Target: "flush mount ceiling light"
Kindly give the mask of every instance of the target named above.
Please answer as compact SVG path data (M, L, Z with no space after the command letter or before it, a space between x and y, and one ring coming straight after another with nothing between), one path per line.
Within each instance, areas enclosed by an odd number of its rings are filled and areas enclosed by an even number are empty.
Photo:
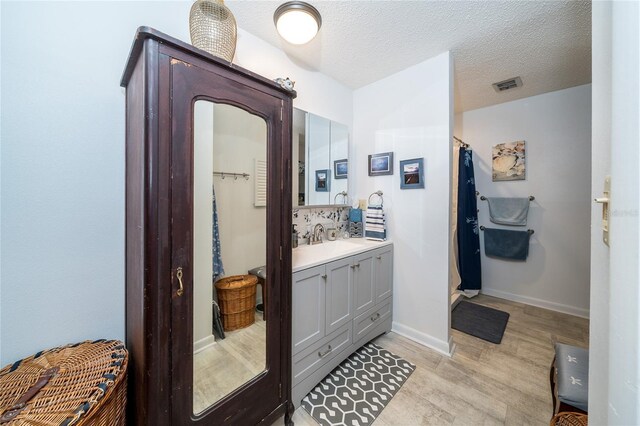
M280 36L290 43L299 45L304 44L312 40L320 29L322 22L321 16L317 9L305 2L299 1L290 1L283 4L277 8L274 14L274 22Z

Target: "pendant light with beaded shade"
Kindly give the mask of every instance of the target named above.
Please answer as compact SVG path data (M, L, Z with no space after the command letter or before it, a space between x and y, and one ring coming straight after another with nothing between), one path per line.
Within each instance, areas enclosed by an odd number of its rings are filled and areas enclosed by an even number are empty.
M224 4L224 0L196 0L191 7L189 20L190 34L192 45L222 59L232 62L235 52L237 37L237 27L235 19L232 13Z

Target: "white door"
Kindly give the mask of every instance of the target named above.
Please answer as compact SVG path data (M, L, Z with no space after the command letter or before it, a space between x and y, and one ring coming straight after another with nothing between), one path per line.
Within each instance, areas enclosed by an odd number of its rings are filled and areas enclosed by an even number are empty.
M592 214L592 256L590 321L589 424L621 425L640 424L640 282L639 278L640 246L640 200L639 100L640 3L636 2L593 2L593 77L592 193L596 197L601 197L605 175L611 175L608 246L602 241L602 207L594 203Z

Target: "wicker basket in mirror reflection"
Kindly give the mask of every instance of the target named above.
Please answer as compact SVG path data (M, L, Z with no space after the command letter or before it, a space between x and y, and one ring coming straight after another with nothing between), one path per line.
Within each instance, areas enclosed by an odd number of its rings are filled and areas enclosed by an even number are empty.
M255 322L256 293L257 277L253 275L236 275L220 279L215 284L223 325L225 331L231 331L247 327Z
M229 9L224 5L223 0L196 0L191 7L189 20L190 34L192 45L222 59L232 62L235 52L237 37L237 28L235 18Z

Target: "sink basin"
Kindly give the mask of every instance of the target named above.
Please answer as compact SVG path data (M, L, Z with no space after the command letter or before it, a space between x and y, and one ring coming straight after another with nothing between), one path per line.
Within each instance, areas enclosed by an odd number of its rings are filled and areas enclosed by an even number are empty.
M342 240L332 241L323 241L323 243L312 245L302 245L292 250L292 265L294 271L301 270L357 253L369 250L381 245L381 243L362 239L350 239Z

